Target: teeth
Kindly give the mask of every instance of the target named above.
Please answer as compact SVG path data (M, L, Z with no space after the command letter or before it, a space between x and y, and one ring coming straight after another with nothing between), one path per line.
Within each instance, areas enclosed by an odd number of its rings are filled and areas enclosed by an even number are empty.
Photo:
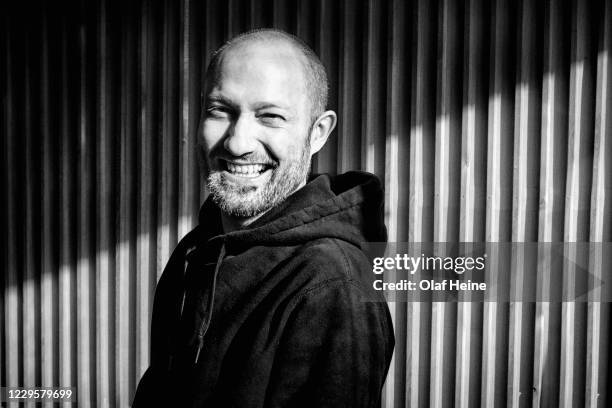
M264 170L265 166L261 164L254 164L244 165L240 164L240 165L228 162L227 162L227 168L230 173L248 177L253 177L257 176Z

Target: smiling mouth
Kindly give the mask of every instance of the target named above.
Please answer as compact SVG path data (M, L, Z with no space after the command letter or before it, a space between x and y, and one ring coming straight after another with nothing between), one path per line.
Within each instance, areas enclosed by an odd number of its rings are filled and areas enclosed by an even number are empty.
M219 160L222 170L223 170L237 177L252 178L258 177L265 172L273 168L272 164L252 163L245 163L243 164L239 163L229 162L225 160Z

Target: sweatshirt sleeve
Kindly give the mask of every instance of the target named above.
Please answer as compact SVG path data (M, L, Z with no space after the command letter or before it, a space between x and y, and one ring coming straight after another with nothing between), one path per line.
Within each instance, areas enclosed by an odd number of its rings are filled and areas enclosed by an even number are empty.
M274 361L270 380L266 394L266 407L380 407L381 391L388 369L394 344L393 331L387 307L384 303L365 302L357 282L340 280L326 283L323 287L315 288L302 296L284 330Z

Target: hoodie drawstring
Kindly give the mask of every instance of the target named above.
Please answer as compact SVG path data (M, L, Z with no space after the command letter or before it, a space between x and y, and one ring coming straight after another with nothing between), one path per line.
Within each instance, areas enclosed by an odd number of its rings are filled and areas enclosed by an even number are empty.
M205 320L203 320L198 331L198 345L196 354L194 364L197 364L199 359L200 353L203 346L203 340L206 333L210 325L213 310L217 276L219 272L221 264L226 252L225 247L225 243L223 243L220 250L219 255L217 259L213 276L211 293L209 298L208 305L208 314Z

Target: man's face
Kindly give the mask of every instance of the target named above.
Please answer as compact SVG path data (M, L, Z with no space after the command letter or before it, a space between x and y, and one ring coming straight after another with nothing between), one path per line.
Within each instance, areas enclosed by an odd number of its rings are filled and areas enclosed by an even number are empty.
M256 43L248 45L239 45L225 52L218 67L217 74L207 86L200 128L200 143L209 172L208 185L215 201L225 214L236 217L246 218L255 216L271 208L304 184L309 170L311 156L309 140L310 110L302 67L294 51L281 44L268 45Z

